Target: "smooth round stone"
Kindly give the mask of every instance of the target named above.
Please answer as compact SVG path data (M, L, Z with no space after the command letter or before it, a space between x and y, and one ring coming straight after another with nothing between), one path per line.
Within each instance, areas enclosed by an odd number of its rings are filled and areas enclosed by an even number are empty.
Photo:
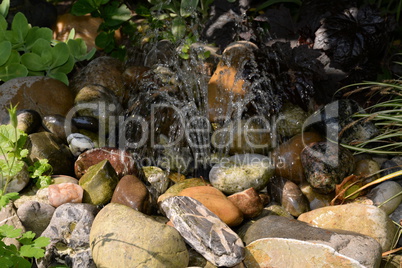
M27 186L30 181L30 175L28 170L28 166L25 162L22 167L21 171L16 174L12 179L8 185L6 191L6 193L17 192L19 192Z
M241 155L237 155L227 158L221 159L220 163L214 165L210 171L209 176L209 180L213 186L226 194L232 194L237 193L252 187L257 191L259 191L267 185L274 172L274 168L271 159L267 156L256 154L245 154Z
M367 197L373 201L374 205L378 206L382 209L389 215L401 204L402 200L402 186L398 183L394 181L384 181L369 191Z
M69 183L73 183L78 184L78 180L75 178L71 176L61 175L52 175L51 177L53 181L52 185L53 184Z
M29 134L26 146L29 151L28 160L32 163L40 159L48 159L48 163L52 166L54 174L73 175L73 170L74 158L71 152L67 146L63 144L60 144L58 138L54 134L47 132L38 132L38 133Z
M99 130L99 122L96 118L87 116L76 116L71 119L73 124L79 129L83 129L88 130L94 132L98 132Z
M284 137L292 137L302 132L302 127L304 122L307 118L307 113L303 109L296 105L290 103L286 103L281 109L275 122L276 130L278 134Z
M268 186L270 190L271 196L273 201L277 202L283 206L291 215L296 217L305 212L309 210L309 205L306 198L299 187L296 184L289 180L283 179L285 178L274 177L270 182Z
M29 109L24 109L22 110L17 110L17 129L21 130L27 134L29 134L33 133L37 131L41 125L41 117L39 113L37 111ZM7 116L6 121L5 119L4 124L8 124L10 123L9 116Z
M376 239L380 244L383 251L390 250L394 240L397 228L393 222L383 210L375 206L353 203L334 206L329 206L317 209L301 214L298 218L298 220L308 223L316 227L327 229L340 229L340 230L356 232Z
M118 203L132 208L136 210L146 214L150 214L151 210L150 203L150 196L148 191L144 183L134 175L126 175L121 178L116 187L113 194L111 201L113 203Z
M88 150L81 154L79 156L75 162L74 167L75 174L78 179L82 177L87 171L89 167L98 163L105 159L107 159L113 167L117 174L119 178L123 177L125 175L136 175L138 172L135 164L135 160L129 152L117 148L105 147L100 148L96 148Z
M83 188L77 184L73 183L63 183L59 184L55 184L49 185L48 189L48 197L50 205L55 206L53 207L58 207L63 204L68 203L81 203L83 198Z
M372 181L378 178L379 178L379 176L378 172L380 171L380 167L378 163L375 161L371 159L363 159L356 162L355 169L353 172L354 175L368 177L368 179L364 181L368 182ZM377 172L377 175L373 175L376 174Z
M79 181L79 185L84 189L83 202L88 203L95 205L103 205L107 203L111 200L114 191L118 183L119 179L115 171L109 161L106 159L92 166L91 166L85 174L81 177Z
M392 158L383 162L381 166L381 170L380 176L384 176L398 171L402 170L402 157L400 156L396 156ZM402 185L402 175L400 175L392 179L396 181Z
M97 267L172 267L183 268L187 267L189 260L189 256L186 244L182 237L176 229L163 223L159 222L153 218L133 209L123 205L115 203L110 203L101 210L96 217L92 225L90 233L90 242L93 258Z
M48 204L35 201L27 201L18 207L17 214L27 231L31 231L35 233L38 238L45 229L46 229L50 222L54 212L55 208Z
M313 210L322 207L329 206L331 202L335 195L333 194L322 194L315 192L311 186L311 185L306 182L303 183L299 185L300 189L309 202L309 206L310 210Z
M304 147L313 142L322 141L323 139L318 133L314 132L304 132L304 133L296 135L286 142L282 144L273 151L275 162L275 173L276 175L290 180L297 183L305 181L304 170L300 158L301 152L304 148Z
M75 157L77 157L85 151L96 148L95 147L95 145L93 141L88 137L82 134L78 133L73 133L69 135L68 134L67 140L70 150Z
M340 184L344 178L351 174L352 174L355 165L352 153L343 147L329 142L318 142L310 144L304 148L301 154L301 160L308 183L318 192L325 194L329 193L335 190L336 184Z
M0 107L2 107L0 111L0 122L3 122L4 119L8 117L8 113L6 109L10 104L17 105L18 103L18 109L28 109L37 111L41 117L51 114L59 114L65 116L74 105L74 98L70 88L61 81L47 77L41 76L30 76L26 77L21 77L10 80L1 85L0 86Z
M78 130L72 123L71 128L72 129L68 130L66 128L66 119L64 116L58 115L46 115L48 116L44 116L42 120L42 124L46 130L54 134L60 139L64 142L66 142L67 138L66 133L70 132L69 131L73 133L78 132Z
M243 215L240 209L231 202L222 192L215 188L210 186L196 186L187 188L178 193L178 196L186 196L191 197L197 200L210 210L229 226L236 226L240 224L243 220Z
M249 218L253 218L257 216L261 213L264 208L264 202L260 195L258 193L254 188L250 188L240 192L236 193L227 197L236 207L238 207L245 217Z
M186 188L198 186L205 186L210 185L208 182L201 178L191 178L178 182L171 186L160 196L159 197L157 202L159 204L166 199L173 196L177 196L179 192Z

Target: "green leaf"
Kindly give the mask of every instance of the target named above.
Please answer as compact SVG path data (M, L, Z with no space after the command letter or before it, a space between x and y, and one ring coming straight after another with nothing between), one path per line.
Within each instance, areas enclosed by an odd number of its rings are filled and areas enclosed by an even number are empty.
M57 44L51 49L53 60L53 62L50 67L52 69L60 66L64 64L68 61L70 55L69 50L69 49L66 43L62 42Z
M74 60L73 56L70 55L69 58L66 63L60 66L49 71L49 73L58 73L58 72L67 74L71 72L73 69L75 64L75 60Z
M37 71L41 71L45 70L47 66L44 64L42 59L38 54L34 53L26 53L21 56L21 63L26 66L28 70Z
M30 28L30 26L28 23L27 19L23 13L19 12L14 16L14 18L11 27L12 31L17 34L17 43L22 44L24 44L25 40L25 39Z
M113 33L111 34L105 32L101 32L96 38L95 40L95 44L99 47L104 49L111 45L114 46L114 42L115 42L114 38L114 34Z
M172 33L175 39L175 41L182 39L184 37L186 30L186 24L185 20L181 17L177 17L172 20Z
M0 15L5 18L6 18L9 10L10 4L10 0L3 0L1 4L0 5Z
M83 0L77 0L79 1L75 2L73 6L72 5L71 14L72 14L76 16L82 16L92 12L96 10L97 7L96 7L94 2L93 1Z
M115 26L120 25L126 21L130 20L132 16L131 12L125 4L120 5L120 3L116 1L112 1L114 2L111 2L106 6L102 9L101 13L106 25L109 26Z
M51 47L50 42L42 38L39 39L38 39L32 44L31 48L31 52L32 52L38 55L43 55L41 54L45 51L50 51Z
M31 49L38 40L42 40L41 42L45 41L48 45L48 47L50 47L50 43L53 37L53 33L51 29L43 27L44 28L34 27L29 30L25 40L27 52Z
M12 192L2 195L0 193L0 210L4 207L12 200L16 200L20 197L18 193L16 192Z
M65 73L59 72L49 72L48 71L47 76L58 80L62 82L67 85L69 85L69 81L67 75Z
M6 224L4 224L0 226L0 234L3 236L10 238L16 238L21 236L22 229L14 228L16 227Z
M9 58L11 54L11 51L12 47L11 42L7 41L4 41L0 43L0 66L6 63Z
M183 17L187 17L193 15L197 8L199 0L181 0L180 11L180 15Z
M34 245L37 247L45 247L49 245L50 243L50 238L46 237L39 237L35 240L34 241Z
M0 67L0 80L3 81L8 81L15 78L20 77L24 77L28 75L28 71L26 67L24 65L17 63L11 63L6 66Z

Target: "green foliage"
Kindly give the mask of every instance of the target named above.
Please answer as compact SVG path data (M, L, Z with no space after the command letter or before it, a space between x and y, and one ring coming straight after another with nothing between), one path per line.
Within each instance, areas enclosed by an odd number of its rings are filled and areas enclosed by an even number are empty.
M43 257L45 252L44 248L50 243L50 239L46 237L40 237L34 240L35 234L29 231L29 232L22 233L22 230L9 225L4 225L0 226L0 267L26 267L28 268L32 266L31 262L29 260L32 258L39 258ZM4 238L14 238L23 245L18 249L14 244L7 245L3 242Z
M121 27L123 31L132 31L133 24L129 22L132 17L132 13L126 5L116 0L77 0L72 7L71 13L77 16L81 16L90 13L94 17L99 17L103 19L103 23L99 26L99 34L95 40L95 44L106 52L119 59L123 59L125 55L125 48L118 45L115 39L115 31Z
M85 42L81 39L70 39L65 43L52 40L52 30L48 28L31 27L26 18L22 13L17 13L12 22L10 31L4 16L0 16L0 81L7 81L17 77L32 76L48 76L59 80L68 85L68 81L67 74L71 72L74 66L77 61L88 60L94 55L95 49L87 53L87 48ZM3 10L0 6L0 14Z
M37 187L40 188L44 188L50 185L52 182L51 176L45 174L50 174L52 171L52 166L49 164L47 159L39 159L41 160L37 161L31 166L28 169L30 176L34 181Z

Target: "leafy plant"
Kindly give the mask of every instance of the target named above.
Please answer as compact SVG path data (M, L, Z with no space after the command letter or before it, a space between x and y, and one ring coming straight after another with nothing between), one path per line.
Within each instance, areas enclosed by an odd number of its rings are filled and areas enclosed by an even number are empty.
M101 48L106 52L117 58L123 59L126 53L124 46L119 46L115 39L115 31L120 28L124 31L132 31L133 24L129 22L132 17L132 12L125 4L115 0L77 0L72 7L71 13L77 16L81 16L90 13L92 17L99 17L103 19L103 21L99 28L99 33L95 41L96 45Z
M37 161L32 165L28 167L28 170L30 174L30 178L32 178L38 188L44 188L48 186L52 183L52 179L50 175L46 175L46 174L50 174L52 171L52 166L49 164L47 159L41 159Z
M17 13L12 22L10 31L8 28L8 24L3 13L7 11L4 7L0 7L0 81L7 81L16 77L33 76L48 76L59 80L68 85L68 79L67 74L73 70L74 66L77 61L88 60L95 54L95 48L88 53L85 42L81 39L72 40L74 33L70 34L69 39L65 42L60 42L52 40L52 32L49 28L31 27L26 18L22 13Z

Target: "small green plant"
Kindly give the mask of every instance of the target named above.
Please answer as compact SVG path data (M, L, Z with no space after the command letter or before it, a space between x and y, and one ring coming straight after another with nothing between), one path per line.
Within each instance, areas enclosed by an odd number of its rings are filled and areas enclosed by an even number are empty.
M7 81L17 77L32 76L46 76L57 79L68 85L68 79L67 74L73 70L74 66L77 61L88 60L95 54L95 48L88 53L86 43L81 39L73 39L74 31L70 34L69 39L65 42L59 42L52 39L52 30L48 28L31 27L26 18L22 13L17 13L12 21L10 30L8 24L5 18L8 8L4 3L10 2L8 1L1 3L0 10L0 81Z
M131 32L133 28L133 25L130 21L133 15L126 5L116 0L77 0L72 7L71 14L78 16L81 16L90 13L92 17L99 17L103 19L103 21L99 28L99 33L95 41L96 45L110 55L120 59L124 58L126 52L124 46L118 45L115 39L115 31L120 28L121 28L123 32Z
M41 159L37 161L33 163L34 164L30 166L29 165L28 170L30 174L30 178L32 178L37 188L44 188L48 186L52 183L52 179L50 175L48 175L52 173L52 166L49 164L47 159Z
M25 164L23 158L27 156L28 152L24 147L27 137L25 133L17 129L17 124L16 107L11 106L8 110L10 118L10 123L6 125L0 125L0 152L2 156L0 160L0 180L1 184L0 195L0 210L6 206L10 201L18 199L19 195L15 192L7 193L7 189L9 184L12 180L22 169ZM29 232L22 233L22 230L3 223L0 227L0 267L32 267L32 258L40 258L44 256L44 249L50 242L50 238L42 237L35 239L35 233ZM4 241L5 238L14 238L22 245L19 249L14 244L6 245Z

